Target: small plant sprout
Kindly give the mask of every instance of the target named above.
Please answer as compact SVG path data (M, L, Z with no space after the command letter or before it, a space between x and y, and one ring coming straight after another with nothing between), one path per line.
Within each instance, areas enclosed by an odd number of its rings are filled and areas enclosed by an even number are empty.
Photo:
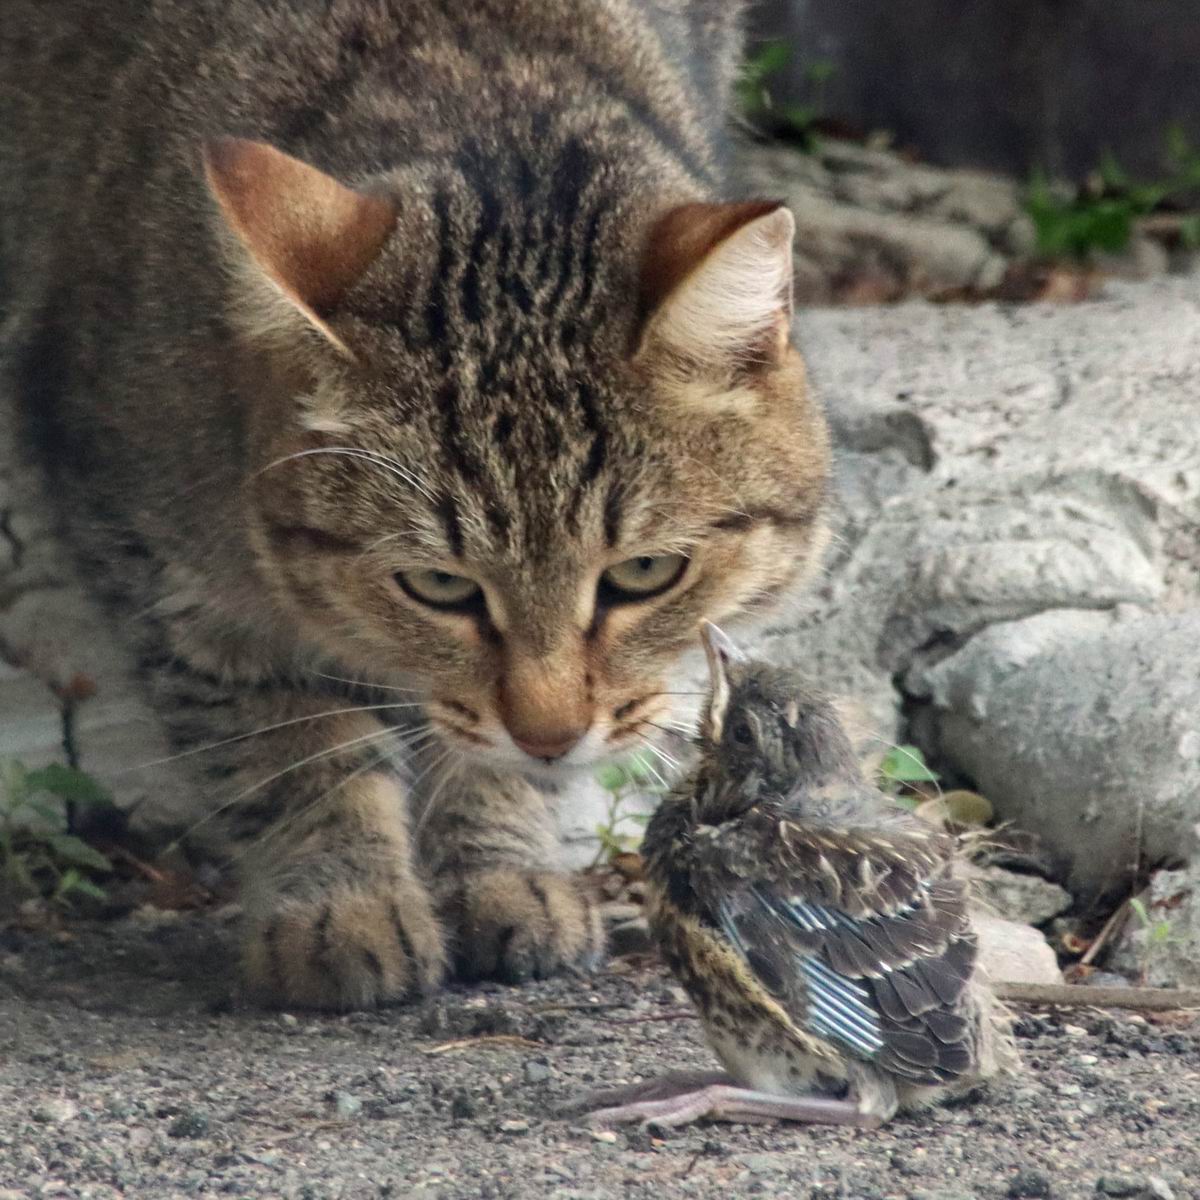
M1164 949L1176 939L1170 921L1166 918L1156 918L1152 916L1148 906L1140 897L1132 897L1128 902L1143 932L1143 940L1139 956L1141 963L1141 975L1144 982L1155 959Z
M921 798L915 794L915 785L925 783L937 785L939 777L926 763L920 749L914 745L893 746L884 757L878 768L878 782L881 789L895 798L897 803L906 808L914 809Z
M641 842L641 833L621 829L627 824L643 828L650 818L648 814L626 811L627 806L637 797L659 794L665 789L662 777L652 766L647 756L636 753L621 763L609 764L600 768L596 775L597 780L608 794L608 800L605 819L595 830L599 845L593 868L610 862L619 855L635 851Z
M96 879L111 872L113 866L101 852L69 831L60 803L76 811L113 805L109 794L93 777L72 768L55 764L31 771L15 760L0 761L0 884L19 895L41 896L58 905L68 906L81 897L103 900L107 895Z

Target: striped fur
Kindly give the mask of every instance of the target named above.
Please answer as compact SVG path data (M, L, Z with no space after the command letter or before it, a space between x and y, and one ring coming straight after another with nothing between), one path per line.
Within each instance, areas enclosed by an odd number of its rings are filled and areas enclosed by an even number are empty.
M723 112L736 62L741 4L725 0L61 0L8 0L0 33L0 372L24 398L30 434L55 472L66 526L138 651L162 716L209 803L199 833L216 833L247 881L246 971L253 986L276 1002L346 1007L384 1002L436 985L449 962L464 974L521 977L595 959L602 947L591 903L555 872L554 791L576 769L639 744L647 724L672 717L671 672L700 619L770 611L798 588L819 552L827 467L825 429L793 349L759 344L764 328L787 321L788 223L779 213L738 239L742 209L720 210L721 243L661 235L670 213L708 211L726 196ZM261 171L250 171L236 205L228 174L256 142L289 156L274 162L333 231L319 256L277 244L281 221L323 237ZM597 578L618 560L678 552L691 558L677 585L641 604L600 605ZM430 568L482 581L477 609L449 615L412 600L395 574ZM581 738L561 765L539 765L511 739L549 740L567 726ZM672 281L650 303L647 279Z

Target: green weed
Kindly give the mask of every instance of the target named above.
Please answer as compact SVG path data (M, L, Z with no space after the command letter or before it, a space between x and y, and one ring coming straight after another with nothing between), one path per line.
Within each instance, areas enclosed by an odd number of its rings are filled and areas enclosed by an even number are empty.
M0 761L0 879L6 891L28 897L41 896L60 906L69 906L82 897L103 901L107 894L97 880L113 871L106 856L69 831L63 812L54 801L62 801L76 813L112 805L111 795L96 780L82 771L56 764L31 771L15 760Z
M597 780L609 795L605 819L595 830L599 845L593 868L609 862L618 855L636 851L642 840L642 832L623 831L621 827L629 823L643 830L649 819L649 814L625 811L627 805L636 797L660 794L664 791L663 779L650 763L649 757L636 753L621 763L604 765L596 774Z
M920 783L937 783L940 777L926 763L920 748L910 745L892 747L884 757L878 768L878 784L881 789L894 797L897 803L909 809L915 808L921 797L911 792L912 785Z
M1153 182L1133 181L1113 156L1107 153L1083 185L1073 191L1054 186L1041 171L1035 172L1025 193L1025 208L1035 227L1038 253L1046 258L1084 261L1096 252L1119 253L1128 246L1138 220L1200 189L1200 150L1193 146L1183 130L1173 126L1166 138L1166 157L1170 170L1164 178ZM1200 249L1200 213L1180 217L1179 232L1185 245Z
M1137 896L1129 900L1130 907L1146 935L1139 954L1143 980L1148 975L1150 967L1157 956L1161 954L1164 948L1176 940L1170 921L1165 918L1156 919L1150 914L1147 904Z
M812 152L817 146L816 125L825 114L825 88L837 69L834 63L823 60L814 61L805 68L805 80L812 96L808 104L778 103L772 99L769 87L770 80L788 66L792 55L791 47L782 39L764 42L744 63L736 91L741 112L746 119L756 125L775 128L807 152Z

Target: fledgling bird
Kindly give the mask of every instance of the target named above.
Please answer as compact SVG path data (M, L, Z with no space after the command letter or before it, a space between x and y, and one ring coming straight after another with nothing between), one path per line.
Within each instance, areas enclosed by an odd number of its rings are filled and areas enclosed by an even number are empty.
M965 1090L1016 1061L991 996L976 970L977 940L969 918L967 884L954 876L956 840L903 810L864 779L833 707L793 670L747 661L714 625L702 631L712 678L711 698L701 728L701 762L688 780L665 799L647 827L643 845L651 926L659 947L699 1010L707 1038L730 1075L669 1079L592 1097L594 1122L641 1120L669 1126L708 1116L736 1119L770 1118L875 1127L895 1114Z

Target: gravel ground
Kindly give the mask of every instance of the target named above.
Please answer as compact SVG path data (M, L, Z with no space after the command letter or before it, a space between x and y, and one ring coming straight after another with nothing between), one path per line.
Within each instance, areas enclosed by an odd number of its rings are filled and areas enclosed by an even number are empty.
M232 920L217 913L164 914L144 910L117 921L69 924L57 930L0 923L0 1197L284 1197L311 1200L359 1197L608 1200L617 1197L821 1197L962 1200L971 1197L1200 1197L1200 1021L1179 1013L1154 1019L1088 1010L1018 1014L1016 1029L1028 1070L1023 1078L964 1103L866 1133L767 1125L706 1125L657 1137L641 1130L595 1131L554 1111L582 1090L674 1068L712 1066L678 990L647 960L619 959L595 979L447 991L426 1007L344 1016L264 1013L240 1006L226 985Z

